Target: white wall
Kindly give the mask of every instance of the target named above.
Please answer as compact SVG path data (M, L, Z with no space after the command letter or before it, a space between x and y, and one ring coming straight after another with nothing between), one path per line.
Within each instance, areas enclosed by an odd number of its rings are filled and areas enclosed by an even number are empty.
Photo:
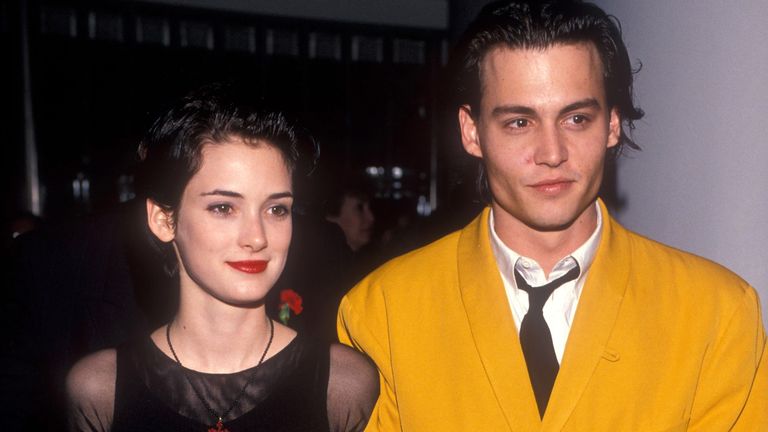
M688 250L726 265L756 287L762 298L765 323L768 312L768 43L768 2L761 0L730 2L726 0L597 0L597 4L620 19L631 58L641 60L644 68L636 77L636 99L647 114L633 135L644 150L620 162L618 187L629 205L617 216L627 227L674 246Z

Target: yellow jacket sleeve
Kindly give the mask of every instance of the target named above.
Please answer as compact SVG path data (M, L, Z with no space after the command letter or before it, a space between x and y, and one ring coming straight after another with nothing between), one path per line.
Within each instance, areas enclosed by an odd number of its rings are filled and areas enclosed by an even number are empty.
M378 367L380 380L380 394L365 430L368 432L373 431L395 431L400 430L400 423L395 392L393 386L393 380L386 327L386 322L379 321L373 316L369 316L367 320L360 319L366 315L356 312L348 299L344 297L340 305L337 320L337 329L340 342L366 353ZM365 289L366 281L362 281L359 290L367 294L371 294L370 290ZM377 331L372 331L367 327L371 325L376 326Z

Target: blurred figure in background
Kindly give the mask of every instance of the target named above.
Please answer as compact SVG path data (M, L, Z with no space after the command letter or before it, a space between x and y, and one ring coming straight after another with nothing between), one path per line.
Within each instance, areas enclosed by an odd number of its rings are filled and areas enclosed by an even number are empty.
M30 212L22 212L12 219L8 225L7 234L11 239L18 237L18 236L33 230L42 226L44 220Z
M331 193L326 203L326 209L325 220L337 224L343 232L348 246L353 252L357 252L370 243L373 238L375 218L371 208L371 194L358 184L347 181Z

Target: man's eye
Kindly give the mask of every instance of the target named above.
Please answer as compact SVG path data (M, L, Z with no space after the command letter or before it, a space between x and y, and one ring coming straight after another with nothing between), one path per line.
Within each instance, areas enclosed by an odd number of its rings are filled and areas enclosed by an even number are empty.
M207 209L211 212L218 215L227 215L232 213L233 209L231 205L225 204L217 204L213 205L210 205Z
M574 115L569 118L569 122L576 125L581 125L588 122L589 118L586 116L581 114L578 114Z
M508 123L508 126L512 128L524 128L530 125L530 122L526 119L521 118L519 119L515 119Z

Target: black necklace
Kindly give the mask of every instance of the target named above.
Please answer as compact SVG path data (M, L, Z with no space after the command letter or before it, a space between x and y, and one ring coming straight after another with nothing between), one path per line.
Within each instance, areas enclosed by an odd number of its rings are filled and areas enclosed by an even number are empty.
M230 432L223 426L223 419L239 404L241 399L249 385L253 382L258 370L255 370L245 383L232 403L226 411L219 415L214 411L198 390L193 384L186 372L173 347L170 336L170 328L173 321L167 325L166 332L166 336L167 342L174 359L180 367L182 373L197 397L202 403L208 411L217 421L215 427L208 428L208 432ZM268 319L270 326L270 335L266 346L256 367L260 366L264 360L273 340L274 332L274 324L272 320Z

